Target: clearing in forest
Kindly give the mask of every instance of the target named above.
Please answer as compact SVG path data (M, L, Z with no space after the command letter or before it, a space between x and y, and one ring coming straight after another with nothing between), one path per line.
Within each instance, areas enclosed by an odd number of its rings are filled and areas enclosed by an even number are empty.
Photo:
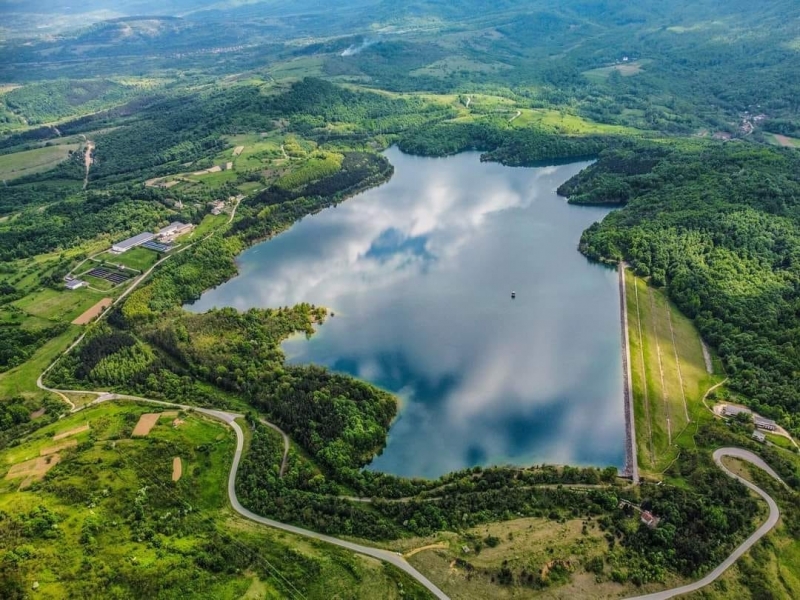
M132 436L137 436L146 437L156 424L162 413L146 413L141 415L132 433Z
M654 474L661 473L676 457L681 447L693 445L693 436L699 419L711 417L703 409L702 398L707 389L720 379L707 372L702 342L691 321L679 312L660 290L653 288L627 270L626 300L628 305L628 320L634 412L638 463L642 472Z
M778 134L771 134L777 144L783 147L789 147L793 148L796 147L800 147L800 140L786 136Z
M83 432L88 431L90 427L88 423L84 425L58 434L53 437L53 440L56 441L79 434Z
M172 474L172 480L173 482L177 481L181 478L182 474L182 462L180 457L173 457Z
M102 299L71 322L74 324L79 325L88 324L112 303L112 299L107 297Z
M64 144L43 147L25 151L7 154L0 156L0 179L9 180L50 170L68 158L70 152L78 149L79 144Z

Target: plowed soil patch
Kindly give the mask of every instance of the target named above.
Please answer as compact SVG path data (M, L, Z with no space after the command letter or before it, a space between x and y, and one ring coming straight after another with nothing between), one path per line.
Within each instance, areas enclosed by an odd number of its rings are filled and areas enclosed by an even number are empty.
M181 478L182 474L182 462L180 457L174 457L173 462L172 477L172 481L177 481Z
M111 298L103 298L94 305L72 321L73 324L80 325L86 324L90 322L102 312L106 308L111 304L112 300Z
M162 413L146 413L141 415L139 420L132 433L133 436L147 436L151 430L156 424Z

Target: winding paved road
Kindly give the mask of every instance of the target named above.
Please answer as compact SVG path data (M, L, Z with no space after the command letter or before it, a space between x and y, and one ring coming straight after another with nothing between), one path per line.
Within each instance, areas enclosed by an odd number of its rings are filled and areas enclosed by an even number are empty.
M750 451L738 448L727 447L716 450L713 455L714 461L726 474L738 480L765 500L769 507L769 515L766 521L726 559L706 576L696 582L672 589L637 597L631 600L666 600L681 595L696 591L712 583L717 579L757 542L769 532L777 523L780 516L780 511L775 501L761 489L747 480L729 470L722 462L723 457L732 457L744 460L762 469L775 479L785 484L775 471L758 456Z
M244 442L244 433L236 420L244 415L219 410L196 407L122 394L98 392L88 392L97 394L98 398L85 406L71 411L76 413L87 407L110 401L129 401L144 402L170 408L175 408L200 413L223 422L233 429L237 437L236 447L228 480L228 497L233 509L246 519L277 529L342 547L351 551L387 562L407 573L425 587L439 600L449 600L448 596L412 566L398 553L354 543L263 517L248 510L239 501L235 489L236 477L243 452ZM266 425L273 427L270 423L262 421Z

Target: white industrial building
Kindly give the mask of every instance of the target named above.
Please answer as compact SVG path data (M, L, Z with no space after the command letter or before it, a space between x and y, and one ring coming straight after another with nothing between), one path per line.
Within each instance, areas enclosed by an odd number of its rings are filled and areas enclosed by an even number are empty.
M157 232L157 237L162 240L167 239L173 239L176 237L193 229L193 225L180 222L173 222L168 225Z
M154 233L148 232L144 232L137 235L112 245L111 252L115 254L121 254L133 248L152 240L156 237Z

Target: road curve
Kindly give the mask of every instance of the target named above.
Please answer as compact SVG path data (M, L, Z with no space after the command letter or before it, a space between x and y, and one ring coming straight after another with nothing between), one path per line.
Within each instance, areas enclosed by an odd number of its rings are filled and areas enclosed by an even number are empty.
M365 546L336 538L291 525L272 520L253 513L241 505L236 494L235 487L236 476L243 450L244 438L241 428L232 418L222 419L233 428L237 437L237 445L228 481L228 495L233 509L242 516L252 521L298 535L315 539L387 562L407 573L425 587L437 598L441 600L449 600L447 596L436 586L412 566L399 554L389 551ZM223 413L229 417L228 413Z
M712 583L717 579L757 542L769 532L777 523L781 513L776 503L768 494L752 483L729 470L722 464L722 458L727 456L744 460L762 469L775 479L786 485L774 470L757 455L747 450L730 447L717 449L713 454L714 461L726 474L738 480L766 501L769 508L769 515L766 521L726 559L706 576L696 582L672 589L636 597L630 600L666 600L681 595L696 591Z
M80 408L70 411L74 413L95 405L110 401L135 401L200 413L223 422L233 429L236 435L237 441L228 481L228 497L234 511L247 519L267 526L341 547L351 551L387 562L405 572L426 588L439 600L449 600L448 596L406 561L400 554L347 541L263 517L248 510L239 502L235 488L236 477L243 452L244 442L244 434L236 419L244 415L214 409L210 409L121 394L101 392L90 392L98 395L97 399ZM263 422L269 426L273 424Z

